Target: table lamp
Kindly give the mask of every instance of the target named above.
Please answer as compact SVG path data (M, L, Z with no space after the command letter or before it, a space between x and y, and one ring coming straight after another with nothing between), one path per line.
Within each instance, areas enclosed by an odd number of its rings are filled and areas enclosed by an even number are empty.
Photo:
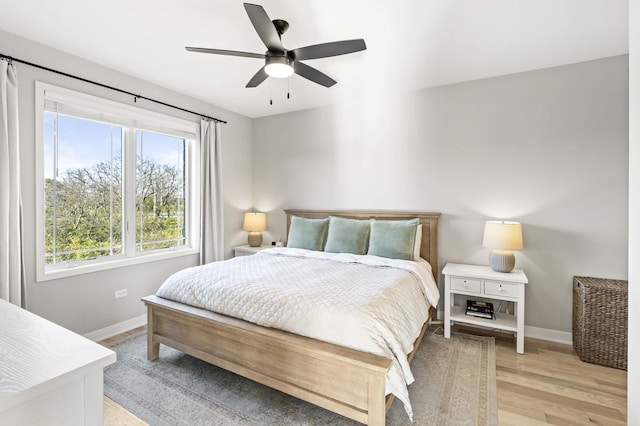
M519 250L523 248L523 242L521 225L519 222L497 221L486 221L484 230L483 247L491 248L492 250L489 258L491 267L495 272L511 272L515 265L515 257L512 250Z
M249 246L253 247L257 247L261 246L263 239L262 233L261 232L266 230L266 213L254 213L245 213L244 219L243 230L249 231L248 238L248 242Z

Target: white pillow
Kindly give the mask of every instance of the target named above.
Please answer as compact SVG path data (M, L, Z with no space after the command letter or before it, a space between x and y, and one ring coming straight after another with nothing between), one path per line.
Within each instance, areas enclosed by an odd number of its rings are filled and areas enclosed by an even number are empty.
M419 224L417 227L415 240L414 247L414 260L416 260L420 259L420 254L422 238L422 224Z

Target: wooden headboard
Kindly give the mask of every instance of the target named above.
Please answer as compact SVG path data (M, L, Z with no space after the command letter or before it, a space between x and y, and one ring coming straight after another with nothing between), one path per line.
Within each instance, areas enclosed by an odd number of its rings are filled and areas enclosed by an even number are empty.
M431 264L433 274L437 283L438 267L438 221L441 213L433 212L416 212L382 211L346 210L310 210L284 209L287 216L287 237L292 216L297 216L307 218L325 218L331 216L337 216L356 219L368 219L372 218L380 220L405 220L418 218L422 226L422 239L420 253L421 257L426 260Z

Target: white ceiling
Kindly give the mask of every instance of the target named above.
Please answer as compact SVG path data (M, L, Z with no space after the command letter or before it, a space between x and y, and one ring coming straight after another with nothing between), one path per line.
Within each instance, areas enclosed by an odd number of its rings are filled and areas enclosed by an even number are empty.
M269 79L256 89L244 88L247 82L263 64L261 60L185 52L185 45L262 53L266 50L248 18L240 0L0 0L0 29L41 43L250 117L258 117L334 103L340 100L436 86L589 60L628 53L628 0L253 0L264 7L271 19L286 19L291 26L282 41L288 49L343 39L365 38L367 51L342 56L305 61L339 82L332 88L324 88L298 76L283 80ZM292 99L285 99L288 85Z

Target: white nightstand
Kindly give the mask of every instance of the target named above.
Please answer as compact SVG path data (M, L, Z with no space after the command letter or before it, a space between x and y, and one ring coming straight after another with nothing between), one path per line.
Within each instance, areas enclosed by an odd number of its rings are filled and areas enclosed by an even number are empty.
M445 323L444 332L445 338L450 338L452 322L514 332L517 340L516 351L520 354L524 354L524 327L525 285L529 282L523 271L516 269L509 273L494 272L489 266L482 266L448 263L443 269L442 273L445 277ZM456 294L465 295L469 299L494 300L515 302L516 308L514 314L496 313L496 319L488 319L465 315L466 306L456 305L454 299ZM493 308L497 308L496 303Z
M257 253L262 250L275 247L276 246L267 246L265 245L257 247L252 247L248 245L241 245L243 246L238 246L233 248L234 252L234 257L251 255Z

